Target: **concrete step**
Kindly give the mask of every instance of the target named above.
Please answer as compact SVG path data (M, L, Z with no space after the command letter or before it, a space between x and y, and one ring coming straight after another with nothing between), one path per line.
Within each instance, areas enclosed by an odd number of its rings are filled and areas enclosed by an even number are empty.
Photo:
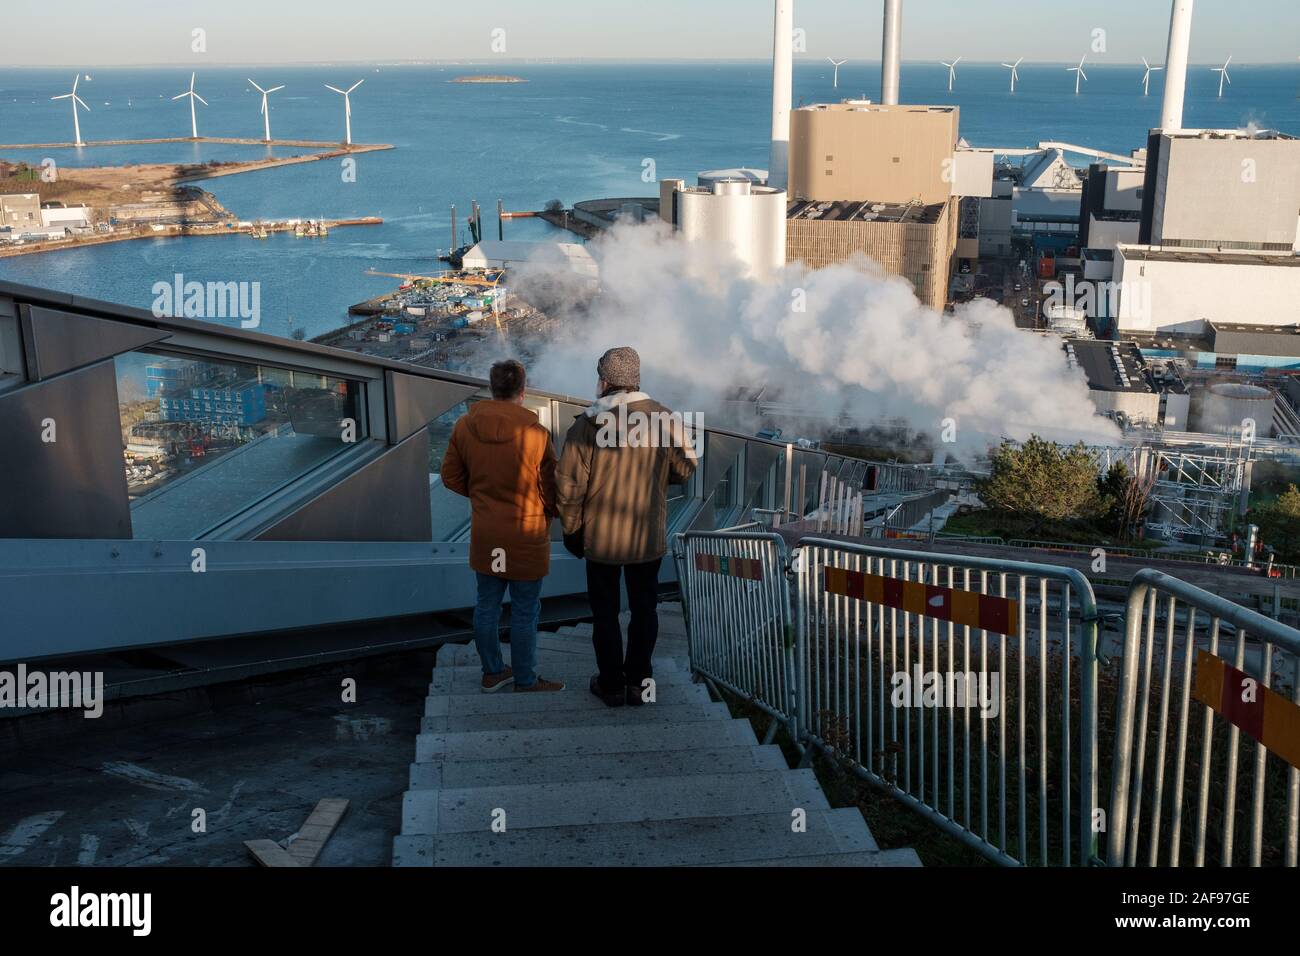
M830 809L812 770L775 770L744 773L662 777L486 787L470 789L411 790L403 796L402 835L488 832L504 810L507 830L579 826L590 828L643 821L785 812Z
M508 714L533 715L543 712L550 714L563 711L606 711L609 707L589 691L588 681L567 683L562 691L522 693L507 689L489 695L476 690L469 693L449 694L433 694L426 698L424 715L428 717L494 714ZM711 699L705 685L686 683L656 683L655 702L642 705L647 710L668 705L709 704Z
M537 670L545 676L548 670L584 664L595 670L595 656L589 640L556 637L548 640L539 640L537 651ZM443 645L438 654L435 669L453 667L475 667L481 669L481 662L476 649L472 643L467 645ZM670 643L661 647L657 645L652 660L652 666L657 667L671 659L684 669L688 669L688 653L685 646ZM509 645L502 645L503 658L507 666L511 660Z
M659 618L658 642L685 642L687 632L684 622L680 615L665 615L661 614ZM580 639L590 639L593 633L593 625L587 621L576 625L562 627L553 633L565 638ZM622 632L625 638L628 621L624 618L621 622Z
M563 755L546 758L529 757L509 759L465 760L452 757L440 757L428 762L410 764L409 789L466 789L496 786L735 773L788 769L783 755L776 746L751 745L738 747L715 747L693 750L647 751L581 755Z
M394 866L668 866L699 865L703 860L718 865L744 865L751 861L818 859L858 859L862 865L882 865L908 851L878 851L858 810L851 808L808 811L806 833L793 833L791 811L784 809L768 813L618 823L594 828L586 825L540 829L510 828L508 810L506 833L493 833L486 828L455 834L397 836L394 841Z
M562 638L538 638L537 655L539 662L543 665L550 660L569 660L575 657L594 661L594 652L589 641L583 642ZM472 642L464 645L443 645L437 659L440 664L444 665L460 666L480 664L480 659L475 646ZM510 660L510 644L502 644L502 654L507 664Z
M595 710L545 710L527 713L498 713L425 717L421 720L421 733L463 732L486 730L516 730L547 727L555 728L584 726L603 727L625 724L657 724L688 723L729 719L730 715L725 703L660 704L635 707L602 708Z
M456 694L481 693L481 670L478 666L435 668L429 687L429 694L451 693ZM567 687L579 686L586 691L590 677L597 671L594 664L583 663L549 666L540 672L546 679L563 681ZM658 686L685 684L691 682L691 674L679 668L673 658L655 662L654 680ZM515 692L508 686L490 696L503 696Z
M758 741L748 720L727 717L719 719L668 725L653 723L566 727L543 727L519 730L493 730L458 732L423 733L416 739L416 762L430 761L440 756L464 760L498 760L651 751L655 752L755 745Z
M710 862L702 865L711 867L724 866L768 867L921 867L922 863L914 850L909 848L886 850L792 857L781 857L744 861L739 863L723 862Z

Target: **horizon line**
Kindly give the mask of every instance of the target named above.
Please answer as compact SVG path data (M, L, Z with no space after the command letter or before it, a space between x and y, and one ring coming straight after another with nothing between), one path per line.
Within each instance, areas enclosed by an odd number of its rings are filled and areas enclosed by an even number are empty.
M246 60L212 61L206 65L216 68L244 68L258 66L318 66L351 65L382 67L437 66L472 66L492 64L539 65L594 62L622 64L631 63L683 63L718 64L757 63L770 64L770 57L681 57L540 56L536 57L495 57L489 60L439 59L412 58L392 60L368 59L282 60ZM195 61L189 60L139 63L83 63L9 64L0 66L0 70L55 69L88 69L195 68ZM1279 66L1296 64L1289 60L1239 60L1234 57L1234 61L1244 66ZM1136 61L1093 61L1093 67L1145 67L1140 59ZM795 63L827 63L826 55L803 54L793 57ZM1074 59L1025 59L1022 65L1075 63ZM901 65L942 65L938 59L902 59ZM967 59L963 55L963 62L972 65L1002 65L1000 60ZM850 57L844 62L880 65L880 58L860 59ZM1221 67L1221 61L1188 62L1189 67ZM1154 65L1165 66L1163 61Z

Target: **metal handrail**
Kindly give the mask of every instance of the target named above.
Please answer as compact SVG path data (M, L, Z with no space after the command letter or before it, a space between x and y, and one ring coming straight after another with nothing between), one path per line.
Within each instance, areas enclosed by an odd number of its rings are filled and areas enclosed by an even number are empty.
M1183 785L1197 612L1208 615L1210 653L1217 655L1221 625L1227 623L1236 631L1235 668L1244 671L1247 634L1262 645L1258 676L1261 688L1270 686L1274 645L1300 662L1300 631L1155 569L1143 569L1132 578L1126 608L1126 625L1118 697L1106 861L1108 865L1136 865L1151 679L1155 668L1154 632L1160 594L1168 595L1158 750L1155 774L1154 829L1149 847L1148 862L1154 866L1158 859L1161 804L1175 640L1175 620L1178 601L1186 606L1182 669L1183 698L1178 719L1177 769L1171 793L1175 804L1169 865L1178 865ZM1196 865L1204 864L1212 732L1212 709L1206 706L1202 727L1202 775L1196 837ZM1224 812L1224 864L1231 865L1238 741L1238 728L1232 724L1228 733L1227 805ZM1266 747L1257 741L1255 768L1255 804L1252 825L1251 865L1260 866ZM1286 864L1296 866L1300 815L1300 769L1289 767ZM1135 728L1140 670L1144 674L1141 728ZM1300 679L1290 698L1300 701ZM1144 624L1146 633L1145 648L1141 647ZM1143 610L1150 600L1150 616ZM1136 740L1136 760L1132 759Z
M792 741L799 746L798 720L795 708L794 631L791 620L789 577L789 549L783 536L770 532L726 531L687 531L672 535L672 551L682 596L683 614L688 633L688 651L691 669L725 690L744 698L774 718L764 743L770 742L779 723L787 727ZM688 553L720 554L724 551L733 552L725 556L759 561L764 570L762 583L767 596L748 607L737 607L732 599L739 595L740 587L727 594L718 588L696 588L697 572L687 562ZM725 671L713 666L706 651L711 650L716 658L720 642L727 642L728 659L736 663L736 639L766 630L773 623L772 614L781 628L780 639L781 674L771 673L771 662L746 661ZM704 622L715 624L725 620L727 633L714 633ZM714 548L701 552L694 552L693 542L713 542ZM763 692L774 685L785 687L775 700ZM749 648L750 653L761 656L763 648Z
M1092 808L1097 807L1097 748L1098 610L1091 584L1078 569L977 556L914 551L807 536L798 539L792 552L792 568L800 577L797 616L799 648L796 657L801 694L804 689L804 657L807 652L808 596L805 592L805 548L817 548L840 554L958 568L1039 578L1045 595L1047 581L1054 580L1064 587L1063 596L1076 595L1082 627L1080 655L1080 764L1078 816L1074 819L1085 861L1096 855L1096 836L1092 824ZM910 795L903 792L904 802L940 827L996 862L1013 865L1019 862ZM1063 851L1066 864L1070 862L1069 834L1072 830L1068 780L1072 769L1070 750L1070 702L1067 695L1064 705L1061 763L1067 784L1062 790L1062 823L1066 837ZM801 700L798 710L801 720L801 733L811 744L825 748L804 723L809 706ZM1064 648L1062 667L1065 685L1069 686L1070 646ZM1041 652L1045 657L1047 637L1044 626L1040 625ZM1045 736L1046 712L1040 714L1040 734ZM877 782L869 772L854 766L866 779ZM1021 625L1023 629L1025 609L1021 607ZM1046 617L1045 600L1040 613Z

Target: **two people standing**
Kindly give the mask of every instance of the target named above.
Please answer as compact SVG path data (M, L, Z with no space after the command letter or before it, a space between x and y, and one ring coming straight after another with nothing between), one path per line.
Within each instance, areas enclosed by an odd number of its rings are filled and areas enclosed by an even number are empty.
M598 362L597 400L570 427L558 462L548 432L524 406L525 370L517 361L494 364L490 377L492 400L478 402L455 425L441 470L444 486L471 499L471 565L478 579L478 600L474 616L475 638L483 667L482 690L491 693L513 682L515 692L563 690L563 684L536 675L536 634L542 581L549 571L551 519L561 518L565 547L585 561L588 594L593 616L593 643L598 671L589 681L589 690L609 706L641 704L643 681L652 676L651 661L657 634L657 579L667 544L667 485L687 483L696 467L692 443L670 411L640 391L640 357L629 347L609 349ZM511 666L504 665L499 642L501 603L508 590L511 604ZM620 626L620 584L626 584L631 617L625 651Z

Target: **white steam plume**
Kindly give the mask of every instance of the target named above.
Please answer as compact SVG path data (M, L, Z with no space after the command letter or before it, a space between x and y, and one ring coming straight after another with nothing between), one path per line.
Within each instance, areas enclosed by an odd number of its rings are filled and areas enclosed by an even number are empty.
M955 424L956 448L977 452L1004 437L1022 439L1033 433L1064 441L1117 442L1120 433L1113 423L1095 413L1082 372L1067 369L1059 338L1017 329L1010 311L986 299L959 306L955 317L945 317L921 304L906 279L887 275L866 257L814 271L794 263L766 280L753 278L722 248L674 237L665 224L620 224L587 246L599 264L601 294L587 310L574 311L531 364L529 381L543 389L590 396L596 385L595 361L610 346L631 345L642 355L642 388L679 411L703 412L706 421L725 425L724 399L738 386L768 385L827 425L846 413L856 426L902 418L916 431L940 440L946 418ZM542 258L514 271L510 285L526 297L538 292L552 304L563 284L552 259Z

